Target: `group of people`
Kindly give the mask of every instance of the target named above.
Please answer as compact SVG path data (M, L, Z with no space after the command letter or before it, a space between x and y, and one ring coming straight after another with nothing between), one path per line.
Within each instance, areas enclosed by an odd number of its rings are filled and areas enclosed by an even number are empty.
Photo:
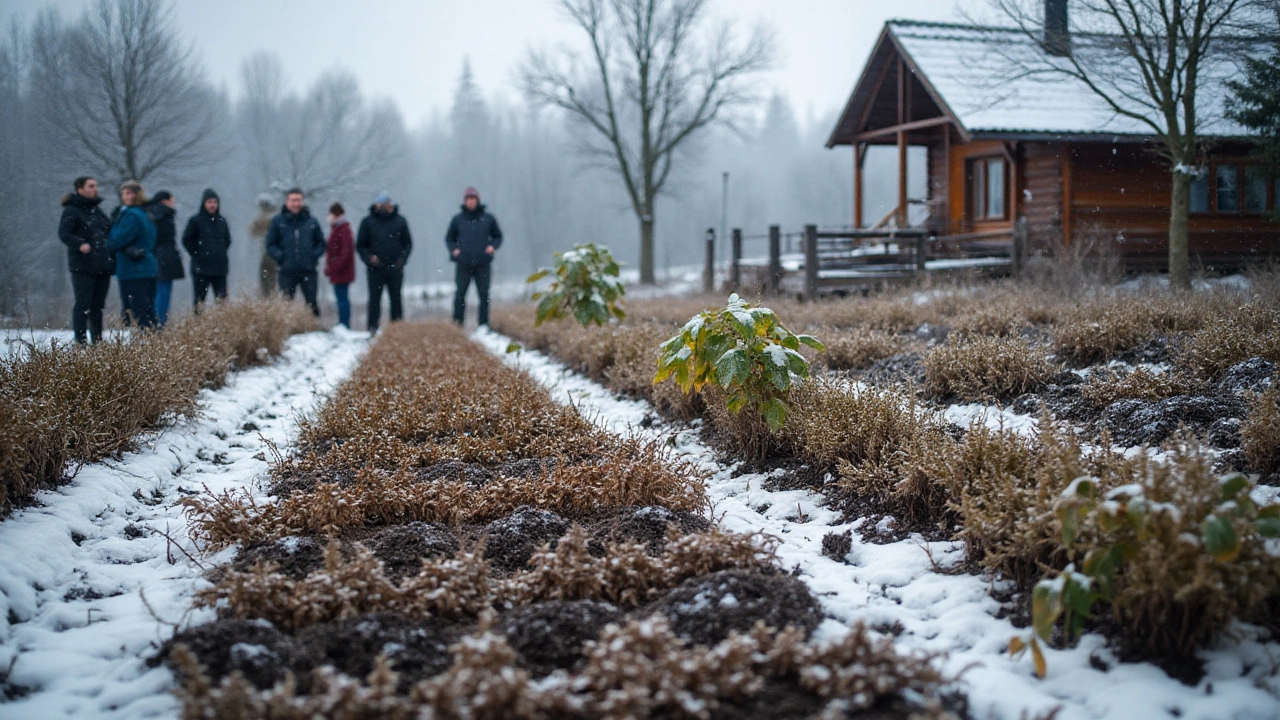
M76 343L97 342L102 339L103 313L112 274L118 279L124 323L144 328L163 326L167 320L174 281L186 277L176 242L176 199L164 189L149 200L139 182L130 180L120 184L120 205L110 217L99 208L103 201L96 178L85 176L74 180L74 192L64 197L58 236L67 247L74 296L73 327ZM405 265L413 248L409 226L386 191L378 194L354 237L342 204L334 202L329 209L327 238L306 204L304 192L296 188L287 191L283 208L272 218L266 237L266 252L276 264L278 290L292 300L299 289L313 314L319 316L317 265L325 257L325 274L334 290L340 325L350 328L350 286L355 280L357 254L365 266L369 293L367 322L370 333L378 332L383 291L388 295L392 322L403 318L402 291ZM468 187L459 213L452 218L444 241L455 267L454 322L464 323L466 293L473 283L479 294L479 325L488 325L490 265L503 239L498 222L481 203L478 190ZM211 289L217 302L227 298L228 253L232 240L228 224L220 213L220 198L213 189L204 190L199 211L188 220L181 241L190 258L195 311L199 310Z

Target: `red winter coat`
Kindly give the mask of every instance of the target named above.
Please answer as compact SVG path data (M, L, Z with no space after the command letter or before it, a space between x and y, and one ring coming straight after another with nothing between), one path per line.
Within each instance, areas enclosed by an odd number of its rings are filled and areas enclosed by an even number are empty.
M327 242L325 256L326 260L324 273L332 285L352 284L355 279L354 244L352 231L349 222L343 217L333 224Z

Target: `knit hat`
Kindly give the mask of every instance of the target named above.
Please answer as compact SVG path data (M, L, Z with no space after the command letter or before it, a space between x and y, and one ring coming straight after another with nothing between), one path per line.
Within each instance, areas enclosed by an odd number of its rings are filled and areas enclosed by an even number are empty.
M478 200L480 197L478 190L474 187L467 187L464 192L464 199L475 197Z
M380 205L391 204L392 199L387 191L381 191L376 197L374 201L376 205Z
M152 198L152 202L160 202L172 199L173 196L171 192L167 190L161 190L155 194Z

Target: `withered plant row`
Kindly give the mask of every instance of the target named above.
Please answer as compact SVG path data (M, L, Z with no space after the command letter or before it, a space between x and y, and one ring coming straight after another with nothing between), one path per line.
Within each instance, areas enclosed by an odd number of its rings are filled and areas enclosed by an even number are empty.
M161 427L172 418L195 413L200 389L221 386L230 370L264 364L280 353L287 336L315 328L314 319L296 304L275 300L236 300L178 321L163 330L114 337L96 345L83 348L59 341L31 344L0 361L0 517L40 489L53 487L73 476L82 466L131 448L140 433Z

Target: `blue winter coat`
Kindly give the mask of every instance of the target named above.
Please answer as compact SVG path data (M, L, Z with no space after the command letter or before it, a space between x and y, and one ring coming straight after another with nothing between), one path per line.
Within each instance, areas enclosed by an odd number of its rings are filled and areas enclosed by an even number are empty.
M297 215L290 214L285 207L273 218L267 234L266 243L267 254L276 262L280 273L315 272L319 258L324 256L326 248L326 240L318 222L312 217L307 207L303 207Z
M111 229L107 242L107 249L116 253L116 276L121 280L134 280L155 279L158 274L158 262L155 254L156 240L156 229L142 208L133 206L123 208ZM126 249L142 251L136 259L130 257Z

